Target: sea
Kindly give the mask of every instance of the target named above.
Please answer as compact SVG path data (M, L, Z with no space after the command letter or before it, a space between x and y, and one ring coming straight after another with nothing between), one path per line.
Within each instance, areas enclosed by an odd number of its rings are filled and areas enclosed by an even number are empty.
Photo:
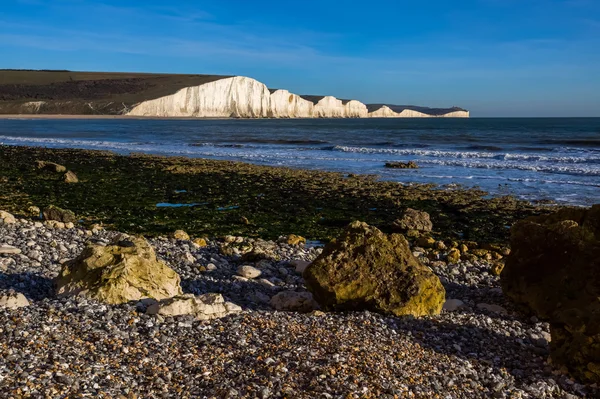
M141 119L30 119L26 118L0 120L0 144L39 146L51 148L80 148L109 150L124 154L135 152L249 162L256 164L377 175L380 179L408 183L433 183L442 187L476 187L488 192L490 196L512 195L531 202L550 201L560 204L583 206L600 203L600 118L480 118L458 119L433 118L429 119L263 119L255 120L229 119L225 120ZM384 167L385 163L394 161L415 161L420 169L392 169Z

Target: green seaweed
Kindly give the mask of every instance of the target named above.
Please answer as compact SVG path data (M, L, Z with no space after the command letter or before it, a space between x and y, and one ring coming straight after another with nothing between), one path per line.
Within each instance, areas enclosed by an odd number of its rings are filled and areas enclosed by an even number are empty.
M392 222L408 207L429 212L434 224L434 236L442 238L461 238L482 242L507 242L509 225L524 217L551 212L552 208L535 206L512 197L484 198L486 193L477 189L462 189L445 190L425 184L405 185L400 183L379 181L373 176L261 166L236 162L136 154L126 156L103 151L7 146L0 146L0 208L21 215L32 205L42 208L52 204L72 211L87 224L100 223L124 232L151 235L167 234L177 229L183 229L193 236L220 236L229 234L272 239L292 233L314 240L327 241L336 236L351 220L361 220L390 232ZM80 183L67 184L62 181L62 175L36 169L36 160L56 162L77 173ZM205 204L200 206L173 208L157 208L156 204L161 202Z

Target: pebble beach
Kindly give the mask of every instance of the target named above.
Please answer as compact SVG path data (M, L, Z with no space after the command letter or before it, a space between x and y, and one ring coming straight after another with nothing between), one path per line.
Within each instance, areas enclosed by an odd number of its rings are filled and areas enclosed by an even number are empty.
M549 325L518 313L504 297L490 261L476 260L451 263L430 260L425 249L413 247L414 255L431 268L445 287L447 300L441 315L418 318L389 316L371 312L278 311L272 306L271 299L282 291L306 292L298 267L317 258L321 248L233 236L210 240L202 247L191 241L158 236L149 241L159 257L179 274L185 294L219 293L242 308L241 312L205 322L189 316L166 317L147 315L144 302L110 305L79 297L57 298L52 282L64 262L77 256L88 242L106 246L119 232L79 228L55 228L38 220L20 219L14 224L0 224L0 293L5 294L22 293L30 305L14 309L0 308L0 398L45 397L161 398L174 397L230 398L243 397L284 398L594 398L599 394L594 385L583 386L548 362ZM227 242L261 249L267 256L258 261L246 261L241 251L222 251Z

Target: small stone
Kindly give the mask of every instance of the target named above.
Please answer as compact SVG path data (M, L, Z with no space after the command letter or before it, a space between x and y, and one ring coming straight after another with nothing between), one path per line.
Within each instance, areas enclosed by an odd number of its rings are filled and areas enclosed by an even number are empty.
M31 217L35 217L39 218L41 213L41 211L39 207L35 206L29 206L27 210L27 214L31 216Z
M294 311L306 313L318 308L318 304L314 300L311 293L309 292L282 291L273 297L270 302L271 306L277 310L290 311Z
M172 238L176 239L177 240L189 240L190 238L188 234L185 231L181 230L177 230L172 234Z
M15 217L11 214L5 211L0 210L0 222L2 222L6 224L14 224L17 222L16 221Z
M21 252L22 251L18 248L12 246L6 245L0 245L0 254L20 254Z
M26 297L22 294L11 290L5 292L0 291L0 308L12 309L11 310L29 306L29 302Z
M501 306L493 304L481 303L480 303L475 306L479 309L486 310L490 312L501 314L507 314L507 310Z
M443 309L450 312L455 311L463 307L464 307L464 302L458 299L450 299L446 300L443 306Z
M252 266L246 265L241 265L237 270L238 275L239 275L245 278L252 279L259 277L262 273L260 270Z
M72 171L67 171L64 175L63 180L64 178L64 182L70 184L79 182L77 175Z
M206 247L208 245L206 239L202 238L197 238L193 240L193 244L200 248Z

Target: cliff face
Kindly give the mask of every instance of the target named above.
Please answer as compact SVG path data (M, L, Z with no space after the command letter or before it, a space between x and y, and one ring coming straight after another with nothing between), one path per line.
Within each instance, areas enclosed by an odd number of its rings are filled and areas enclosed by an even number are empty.
M377 117L432 117L437 116L468 117L468 112L458 111L445 114L432 115L412 109L404 109L399 113L386 106L375 106L375 111L369 112L367 105L355 100L341 100L331 96L300 96L281 89L270 92L266 85L252 78L236 76L181 89L173 94L139 103L126 114L136 116L175 117L256 118L354 118Z
M136 116L183 117L208 117L263 118L271 116L271 94L265 85L253 79L245 77L232 77L196 86L183 88L174 94L143 102L134 107L128 114Z

